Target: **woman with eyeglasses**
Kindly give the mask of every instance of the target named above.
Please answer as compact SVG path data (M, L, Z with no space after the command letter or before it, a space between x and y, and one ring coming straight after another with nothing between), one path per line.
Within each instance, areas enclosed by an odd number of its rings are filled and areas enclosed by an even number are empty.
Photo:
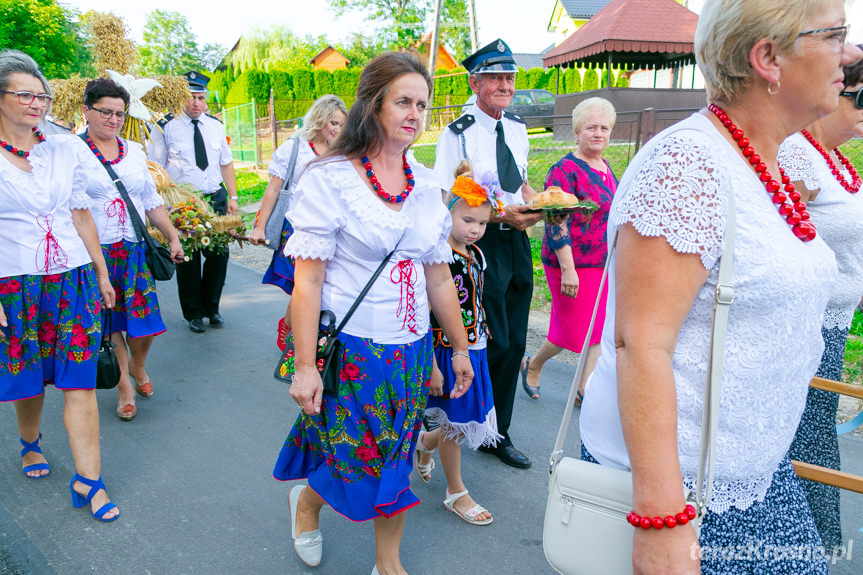
M696 60L704 75L709 106L656 135L638 152L623 175L608 216L608 237L618 234L609 272L608 306L598 363L588 382L580 417L583 460L631 472L634 573L828 575L825 550L788 455L823 348L819 330L837 271L836 260L776 156L786 137L832 112L841 98L843 69L863 57L859 49L847 44L843 0L706 0L700 14L694 40ZM713 475L698 534L690 522L697 510L688 507L687 490L695 491L699 468L704 392L711 363L712 332L720 263L727 255L726 228L733 225L733 298L722 297L729 314L721 353L722 369L717 426L710 447Z
M134 208L143 221L145 214L168 239L172 258L177 262L183 261L183 253L178 234L172 223L148 170L145 154L140 144L119 138L130 96L126 90L108 78L100 78L87 83L82 110L87 126L84 137L88 147L101 164L110 165L121 180L134 206L126 204L104 166L89 164L87 171L87 193L92 201L91 212L95 221L102 250L116 295L116 304L111 314L111 335L121 372L116 413L121 420L130 421L137 416L135 394L150 398L154 392L153 384L146 370L146 359L154 338L166 329L161 317L155 281L145 261L146 245L137 235L129 212Z
M838 147L855 137L863 137L863 61L844 68L844 87L836 110L788 138L780 147L779 160L795 187L801 194L813 221L824 240L835 253L839 268L839 279L833 284L821 328L824 350L816 376L841 382L847 338L855 310L863 295L863 194L861 190L861 177L849 159L842 154ZM816 389L809 389L805 411L790 450L791 459L839 470L840 456L835 421L838 405L838 394ZM801 483L825 546L829 552L842 544L839 488L805 480Z
M98 164L83 142L71 135L44 136L36 129L52 102L49 84L32 58L17 50L0 51L0 401L14 402L20 437L23 473L30 479L43 479L51 470L42 450L40 427L46 384L63 391L65 424L76 470L69 487L74 508L88 506L93 517L101 521L114 521L120 510L108 498L101 475L98 408L95 394L97 353L100 339L100 307L112 309L115 298L90 210L91 202L86 193L86 165Z

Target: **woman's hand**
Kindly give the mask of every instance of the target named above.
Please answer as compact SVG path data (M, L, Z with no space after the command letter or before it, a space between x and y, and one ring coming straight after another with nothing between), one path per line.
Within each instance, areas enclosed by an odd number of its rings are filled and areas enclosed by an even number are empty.
M659 573L671 575L699 575L700 568L698 542L692 524L669 529L653 530L635 529L633 541L633 569L634 575L651 575Z
M107 275L96 274L98 288L101 296L101 305L102 309L112 309L115 304L116 294L110 280Z
M290 387L290 395L301 408L304 414L309 415L316 415L320 413L323 390L323 384L319 373L316 367L307 367L305 368L297 368L292 379L292 383Z
M8 327L8 323L2 304L0 304L0 327L4 328ZM4 340L5 335L4 331L0 330L0 341Z
M561 294L565 296L573 298L577 297L579 286L579 277L577 271L573 268L569 269L561 268L562 275L561 280Z
M185 260L185 254L178 236L169 241L169 247L171 258L175 263L183 263Z
M265 244L266 242L265 225L260 225L262 226L255 227L249 236L249 240L252 245L258 245Z
M464 353L460 353L452 356L452 366L455 377L450 394L450 399L457 399L467 392L474 378L474 372L468 356Z
M430 395L439 397L443 395L443 376L442 372L438 367L436 362L434 362L430 381L430 389L429 391Z

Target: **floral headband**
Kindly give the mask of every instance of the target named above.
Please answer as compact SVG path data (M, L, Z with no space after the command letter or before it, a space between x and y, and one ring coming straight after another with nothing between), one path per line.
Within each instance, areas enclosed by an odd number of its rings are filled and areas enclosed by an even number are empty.
M494 182L484 185L466 176L458 176L452 186L452 192L455 196L448 206L450 210L459 196L465 200L469 206L476 207L481 205L486 202L489 202L497 215L504 215L503 206L501 200L502 192L500 186Z

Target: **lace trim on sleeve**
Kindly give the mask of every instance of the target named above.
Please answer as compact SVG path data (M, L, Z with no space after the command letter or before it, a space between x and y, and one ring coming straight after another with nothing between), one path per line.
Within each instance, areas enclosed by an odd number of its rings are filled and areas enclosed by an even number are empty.
M807 189L811 191L820 190L821 186L814 166L803 144L797 141L792 137L784 141L780 147L777 158L778 163L792 182L798 181L802 181Z
M149 211L165 204L165 202L156 190L154 185L153 187L147 186L147 187L142 195L142 205L145 212Z
M689 137L674 135L659 143L643 162L628 194L611 214L611 221L618 226L631 222L639 234L648 237L664 237L676 252L698 254L705 268L711 270L721 253L724 228L725 198L717 175L718 165L708 146L695 142Z
M86 193L76 189L72 194L69 201L69 210L85 209L89 210L92 206L92 201Z
M285 245L284 252L287 255L302 259L309 259L330 260L335 256L336 242L336 234L326 235L322 235L300 230L295 230Z
M442 241L439 241L434 250L420 259L422 264L452 263L453 259L452 249L444 238Z

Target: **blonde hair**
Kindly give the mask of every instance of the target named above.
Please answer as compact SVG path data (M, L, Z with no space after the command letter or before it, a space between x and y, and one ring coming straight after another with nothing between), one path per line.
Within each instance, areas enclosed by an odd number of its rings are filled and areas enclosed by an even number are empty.
M596 97L591 97L582 101L573 109L572 116L572 125L574 133L579 133L581 130L585 121L594 114L599 113L605 114L610 124L610 128L613 129L616 121L616 111L612 103L604 98Z
M464 159L459 162L454 171L455 178L463 176L473 179L472 165L468 160ZM453 193L452 187L448 190L445 196L444 202L450 212L451 212L459 205L465 202L465 200ZM489 204L490 213L493 213L493 206L488 200L482 205Z
M336 95L329 94L319 97L313 104L303 117L303 125L299 132L305 139L310 141L314 139L330 120L336 111L340 111L347 116L347 109L343 101Z
M830 0L706 0L698 21L694 42L696 59L705 79L708 102L718 99L733 100L741 96L752 83L750 57L751 48L761 39L772 39L781 51L790 51L808 19Z

